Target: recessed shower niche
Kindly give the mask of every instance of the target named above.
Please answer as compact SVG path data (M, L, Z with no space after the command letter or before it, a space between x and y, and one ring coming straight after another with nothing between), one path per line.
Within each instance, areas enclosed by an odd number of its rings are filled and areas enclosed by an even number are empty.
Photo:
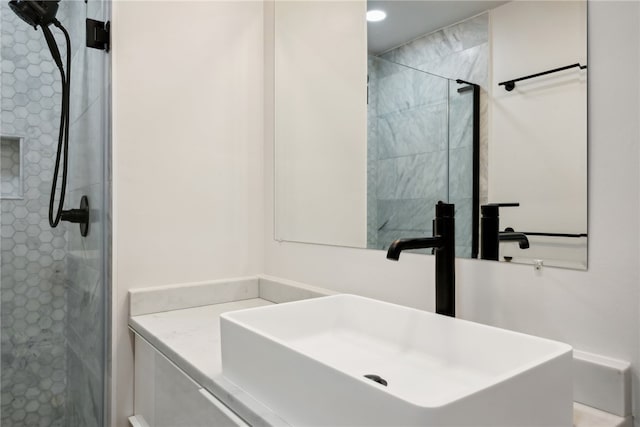
M4 199L19 199L23 198L22 159L23 148L22 147L23 139L19 137L0 136L0 191L0 197Z

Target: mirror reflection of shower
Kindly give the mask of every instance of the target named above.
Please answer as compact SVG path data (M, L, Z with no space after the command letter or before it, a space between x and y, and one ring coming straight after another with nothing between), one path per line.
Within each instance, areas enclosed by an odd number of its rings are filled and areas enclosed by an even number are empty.
M374 56L370 55L368 63L369 81L367 119L367 248L386 250L393 241L399 238L412 238L432 235L432 208L439 201L448 201L456 206L456 256L474 258L478 251L478 243L472 232L478 225L478 212L474 208L479 198L479 176L473 165L479 154L479 131L474 112L479 110L475 94L480 86L461 80L453 80ZM432 253L424 249L416 252Z

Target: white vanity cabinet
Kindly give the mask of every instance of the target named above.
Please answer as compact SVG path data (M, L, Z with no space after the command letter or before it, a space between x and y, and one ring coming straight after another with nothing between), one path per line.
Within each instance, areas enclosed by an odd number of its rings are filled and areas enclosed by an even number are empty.
M135 334L135 380L134 409L135 417L132 417L131 424L135 427L174 427L178 426L201 427L224 427L237 426L248 427L248 425L224 405L214 396L204 389L141 337Z

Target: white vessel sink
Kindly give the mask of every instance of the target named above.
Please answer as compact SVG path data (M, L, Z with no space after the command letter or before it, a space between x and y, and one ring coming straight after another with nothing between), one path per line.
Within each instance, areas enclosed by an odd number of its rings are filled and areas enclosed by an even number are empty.
M337 295L221 314L221 330L223 375L270 408L293 426L571 426L572 422L572 348L566 344L352 295ZM387 382L386 386L364 376L370 374L379 376Z

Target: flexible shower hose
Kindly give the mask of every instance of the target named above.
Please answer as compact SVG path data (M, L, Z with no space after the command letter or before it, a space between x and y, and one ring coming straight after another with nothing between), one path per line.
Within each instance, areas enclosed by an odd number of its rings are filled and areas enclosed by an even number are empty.
M66 42L66 64L67 72L65 72L57 45L52 33L45 24L41 27L53 58L57 65L61 75L62 93L62 100L59 133L55 164L51 190L48 216L50 226L55 228L59 223L61 219L66 192L68 163L69 128L70 120L69 109L70 105L71 63L71 44L69 34L59 21L54 19L53 24L63 32ZM56 210L55 207L55 196L61 160L62 158L62 177L59 202Z

